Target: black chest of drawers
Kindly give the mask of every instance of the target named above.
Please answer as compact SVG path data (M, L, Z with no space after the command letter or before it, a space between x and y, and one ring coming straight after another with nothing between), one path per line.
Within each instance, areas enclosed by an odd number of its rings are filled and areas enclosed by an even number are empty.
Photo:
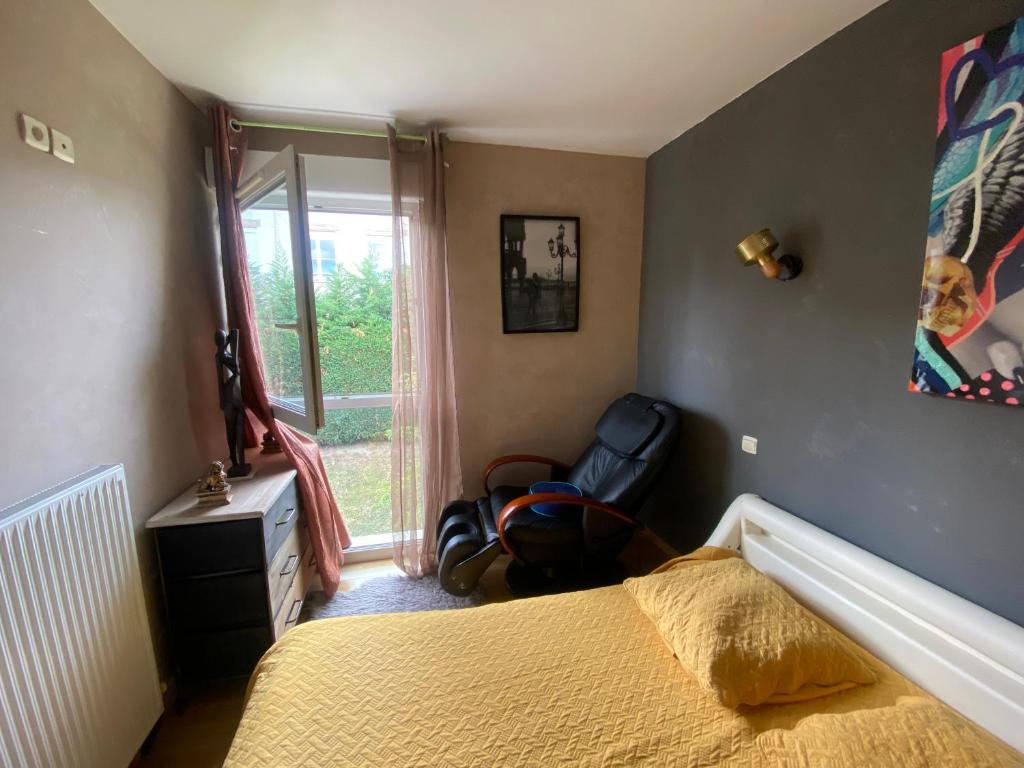
M305 595L315 575L315 561L301 513L294 472L283 455L258 456L254 478L233 482L231 504L205 508L195 504L194 490L190 488L146 523L155 532L170 637L175 666L183 681L247 675L270 645L296 624Z

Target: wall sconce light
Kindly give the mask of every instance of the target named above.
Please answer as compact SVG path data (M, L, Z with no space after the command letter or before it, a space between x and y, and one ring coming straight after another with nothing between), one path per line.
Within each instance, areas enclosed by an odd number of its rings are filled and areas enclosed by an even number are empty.
M772 254L778 248L779 244L769 228L765 228L747 237L736 246L735 252L746 267L755 264L760 266L761 270L765 277L785 281L793 279L801 273L803 263L800 257L789 254L785 254L776 259Z

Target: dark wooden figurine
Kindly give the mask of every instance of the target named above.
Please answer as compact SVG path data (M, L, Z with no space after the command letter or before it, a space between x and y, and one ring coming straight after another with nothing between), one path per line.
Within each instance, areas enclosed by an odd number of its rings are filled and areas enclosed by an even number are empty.
M227 472L228 477L243 477L251 473L251 465L245 462L244 448L245 440L245 414L242 396L240 372L240 362L238 354L239 331L235 329L229 332L219 329L215 333L215 341L217 348L216 360L218 375L220 406L224 414L225 424L231 467Z

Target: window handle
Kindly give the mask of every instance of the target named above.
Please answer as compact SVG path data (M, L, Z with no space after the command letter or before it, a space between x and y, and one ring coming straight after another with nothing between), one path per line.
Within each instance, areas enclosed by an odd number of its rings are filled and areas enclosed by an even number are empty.
M300 326L297 322L295 323L274 323L274 327L278 329L298 331Z

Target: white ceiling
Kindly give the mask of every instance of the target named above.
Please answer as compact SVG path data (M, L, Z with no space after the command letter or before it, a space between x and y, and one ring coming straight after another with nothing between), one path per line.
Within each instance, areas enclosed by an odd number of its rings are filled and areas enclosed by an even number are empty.
M236 106L244 116L359 128L395 117L409 125L438 120L454 139L638 156L650 154L778 69L878 5L882 0L453 0L414 3L410 0L91 0L123 35L196 103L205 107L212 95Z

